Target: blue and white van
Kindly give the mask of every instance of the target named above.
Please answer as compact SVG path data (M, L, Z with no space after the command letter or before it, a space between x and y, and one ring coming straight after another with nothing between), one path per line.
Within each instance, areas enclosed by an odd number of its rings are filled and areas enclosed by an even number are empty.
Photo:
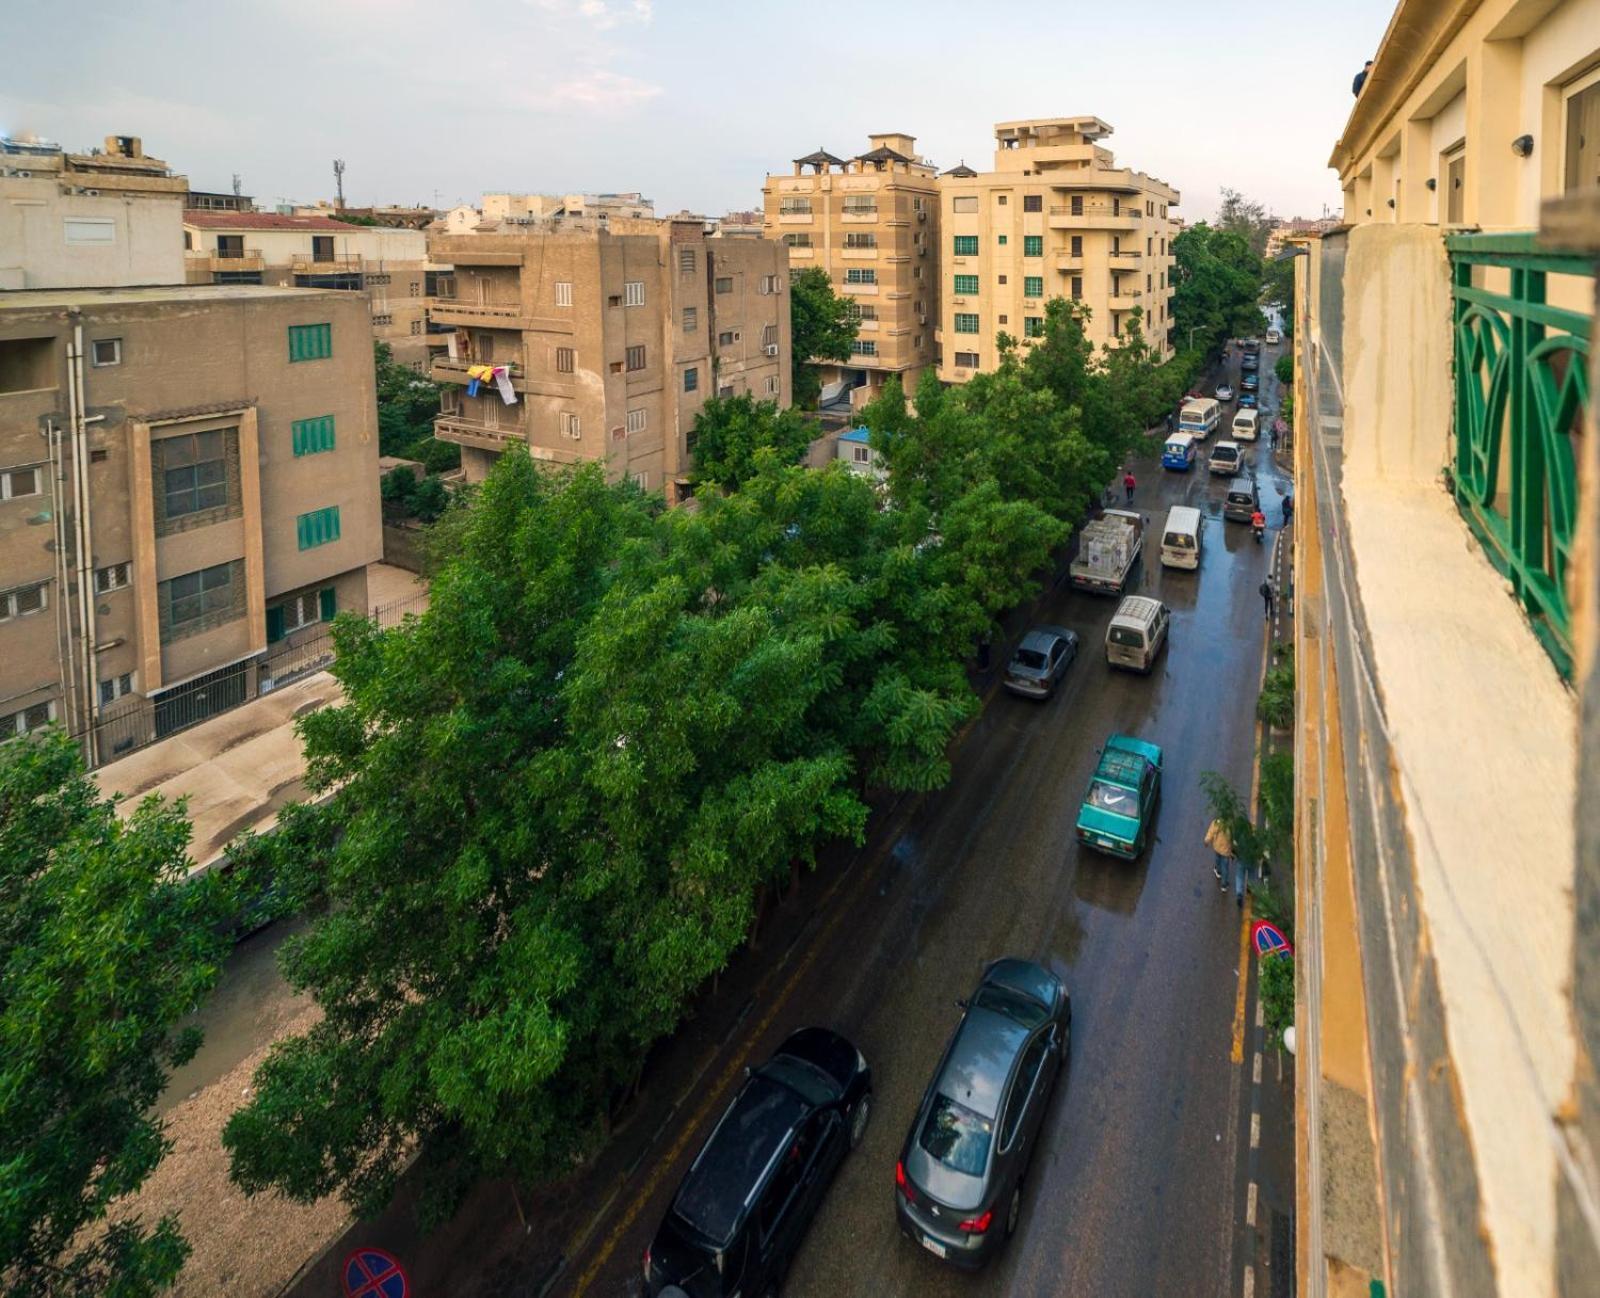
M1193 466L1197 455L1195 440L1192 434L1179 432L1166 439L1161 461L1163 467L1170 470L1187 471Z

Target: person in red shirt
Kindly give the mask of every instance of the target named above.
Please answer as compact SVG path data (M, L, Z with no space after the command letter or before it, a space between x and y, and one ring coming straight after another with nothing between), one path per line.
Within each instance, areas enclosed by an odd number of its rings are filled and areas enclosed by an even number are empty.
M1136 485L1136 480L1134 475L1131 471L1127 471L1123 478L1126 500L1131 502L1134 496Z

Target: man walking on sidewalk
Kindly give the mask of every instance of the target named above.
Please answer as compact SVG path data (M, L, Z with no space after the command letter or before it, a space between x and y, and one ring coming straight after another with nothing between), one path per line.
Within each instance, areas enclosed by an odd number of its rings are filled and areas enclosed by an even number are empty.
M1134 475L1130 469L1125 474L1123 480L1125 491L1126 500L1132 503L1136 487L1136 480Z
M1273 616L1276 599L1276 593L1270 576L1264 579L1259 588L1259 592L1262 596L1264 601L1264 616L1269 622Z
M1219 817L1213 820L1208 828L1204 841L1207 847L1212 850L1214 858L1214 875L1221 891L1226 892L1231 882L1237 906L1242 907L1247 879L1248 867L1234 857L1232 840L1226 825Z

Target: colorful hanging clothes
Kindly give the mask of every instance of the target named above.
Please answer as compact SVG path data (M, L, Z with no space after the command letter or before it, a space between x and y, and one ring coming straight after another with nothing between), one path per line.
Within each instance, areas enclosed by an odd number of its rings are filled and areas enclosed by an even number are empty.
M484 364L469 365L467 372L469 380L467 390L468 396L477 396L481 386L492 382L498 390L504 404L509 405L517 404L518 399L509 377L508 367Z

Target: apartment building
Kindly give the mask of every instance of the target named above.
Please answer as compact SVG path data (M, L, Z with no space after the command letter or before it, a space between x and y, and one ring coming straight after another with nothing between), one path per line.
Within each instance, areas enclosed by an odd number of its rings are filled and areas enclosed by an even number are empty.
M73 155L54 143L31 138L0 137L0 290L184 283L181 218L188 180L173 174L165 161L146 156L138 136L107 136L103 150Z
M354 225L324 217L238 211L188 210L183 215L183 247L190 284L250 284L336 289L362 293L370 301L372 335L390 345L396 360L422 370L428 361L427 317L428 291L427 237L421 230Z
M619 193L578 193L558 195L540 194L486 193L482 196L482 212L484 219L490 222L546 220L568 217L585 217L601 221L617 218L655 219L654 201L637 192Z
M0 295L0 737L56 722L83 738L92 765L231 706L267 687L272 651L287 652L340 609L367 610L365 567L381 556L374 382L366 304L349 293L225 285L23 291Z
M1096 117L1081 116L997 123L994 171L980 174L962 165L939 177L941 312L939 376L956 383L996 366L1000 333L1024 340L1043 330L1045 301L1056 296L1083 302L1089 308L1088 338L1098 346L1115 346L1137 311L1143 334L1163 359L1171 354L1172 239L1178 229L1169 210L1180 202L1176 189L1142 172L1116 166L1112 152L1097 143L1112 133L1111 125Z
M1594 1292L1600 1265L1600 952L1594 927L1600 915L1600 566L1595 269L1600 239L1600 0L1400 0L1331 158L1345 193L1345 227L1289 240L1297 271L1295 468L1297 1105L1299 1116L1298 1293L1485 1294L1538 1298Z
M694 420L707 397L745 393L786 406L790 401L790 325L786 249L764 239L709 239L700 222L562 219L507 232L432 237L431 256L454 266L456 299L435 302L434 323L454 328L451 357L433 362L432 377L449 385L435 435L461 445L467 478L480 481L509 441L524 441L535 459L558 465L601 460L612 479L631 478L648 491L664 491L670 503L684 498L691 468ZM471 383L470 366L505 366L506 389Z
M869 150L847 161L821 150L794 160L790 175L768 175L763 188L765 237L785 243L794 269L816 266L827 272L838 293L848 297L861 327L849 362L824 362L821 367L824 405L846 394L857 408L869 402L890 374L898 375L909 393L936 356L935 330L939 316L939 210L936 168L916 154L914 137L896 132L868 135Z

